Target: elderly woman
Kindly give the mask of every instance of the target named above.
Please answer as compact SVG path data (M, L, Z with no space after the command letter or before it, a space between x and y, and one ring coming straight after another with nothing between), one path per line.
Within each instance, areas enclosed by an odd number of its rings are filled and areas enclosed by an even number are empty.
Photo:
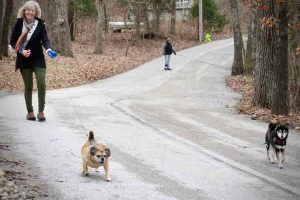
M39 5L36 1L28 1L18 10L18 18L14 27L11 37L10 44L15 50L17 54L16 63L16 72L19 68L21 73L24 84L24 94L25 98L26 106L28 113L26 117L27 120L37 120L33 111L32 101L33 81L33 73L35 73L37 83L38 93L38 103L39 107L37 117L39 121L45 121L46 119L44 113L45 102L46 88L45 82L46 68L46 64L42 46L46 49L46 52L51 51L51 45L46 32L44 20L40 19L41 15L41 9Z

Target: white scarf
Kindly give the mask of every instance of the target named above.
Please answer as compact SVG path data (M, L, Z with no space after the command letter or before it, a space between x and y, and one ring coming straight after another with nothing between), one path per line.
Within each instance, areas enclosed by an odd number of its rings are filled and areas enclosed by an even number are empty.
M22 34L26 33L28 31L27 37L23 44L22 45L23 48L20 48L19 52L20 51L21 53L23 49L24 49L31 37L34 32L35 31L38 24L38 20L35 19L33 22L29 23L26 23L28 22L24 19L23 18L23 23Z

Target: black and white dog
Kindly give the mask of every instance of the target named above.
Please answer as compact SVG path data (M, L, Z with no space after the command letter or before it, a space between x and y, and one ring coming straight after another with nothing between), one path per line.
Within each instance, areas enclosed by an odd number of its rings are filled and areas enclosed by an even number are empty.
M265 140L267 151L267 158L272 162L270 163L275 163L275 154L278 161L278 165L282 170L283 166L283 163L285 159L285 148L288 136L289 131L287 127L283 125L281 125L277 123L270 123L268 129L266 133ZM272 148L272 154L270 157L270 152Z

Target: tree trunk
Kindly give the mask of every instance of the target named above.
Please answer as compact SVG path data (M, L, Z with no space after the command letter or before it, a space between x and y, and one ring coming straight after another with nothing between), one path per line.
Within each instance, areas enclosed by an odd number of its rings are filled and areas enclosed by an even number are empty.
M251 13L251 17L252 21L251 26L251 36L252 42L251 47L252 45L251 50L252 50L251 55L252 70L254 73L254 69L256 65L257 48L258 42L258 33L259 29L258 14L256 10L254 8Z
M275 50L274 62L271 75L272 84L271 95L271 112L275 114L281 114L285 115L289 113L288 104L288 20L288 4L286 0L278 5L277 4L274 8L276 20L276 27L275 46L274 50Z
M2 24L3 18L3 0L0 0L0 60L2 60L3 54L3 48L2 39L3 25L2 26L3 22Z
M140 38L140 34L141 36L140 31L140 6L138 5L136 5L134 9L135 9L135 26L136 32L135 36L136 40L139 40Z
M104 18L105 29L105 33L108 33L109 25L109 20L107 7L107 3L106 0L103 4Z
M6 1L6 2L4 14L2 30L2 38L3 54L4 56L8 56L8 37L9 25L12 12L13 6L13 1L9 0Z
M176 34L176 0L172 0L171 3L172 7L170 8L172 9L171 12L171 18L170 33L172 34Z
M143 7L143 15L145 22L146 28L146 32L150 32L151 30L149 19L148 14L148 4L144 4Z
M74 2L75 1L71 0L68 3L68 20L70 31L70 35L71 41L74 41L75 40L74 27L75 20L74 15L75 14L74 11Z
M10 22L12 11L13 13L13 1L11 0L7 0L6 2L4 18L3 19L3 28L2 32L3 32L2 36L3 54L4 56L8 56L8 35Z
M153 18L154 16L153 25L154 31L156 35L155 36L156 40L157 38L157 36L160 35L160 28L159 30L160 24L160 12L161 4L161 0L154 0L153 3Z
M254 92L253 105L263 107L270 108L270 96L271 80L270 75L272 66L274 62L274 49L275 35L274 28L262 25L258 28L257 37L257 45L256 58L254 72ZM260 19L264 17L268 17L273 16L269 9L268 11L258 10L257 13L258 14L257 19Z
M96 38L96 42L95 51L94 53L98 54L102 54L103 52L103 27L104 23L103 8L103 0L96 0L97 17Z
M247 46L245 58L245 73L247 74L251 74L253 70L252 55L252 42L253 44L252 37L252 25L253 21L252 23L253 18L251 17L250 16L250 21L248 27L248 33Z
M244 50L242 36L240 29L240 22L238 10L238 5L236 0L230 0L231 5L232 23L233 30L234 34L234 59L232 67L232 75L239 75L243 74L244 70L243 61L243 48Z
M40 4L42 8L42 13L44 17L46 22L47 30L50 40L54 49L61 53L62 56L66 56L73 57L73 53L71 47L71 43L70 32L67 15L67 0L62 0L42 1L40 0Z
M296 55L296 50L300 45L300 32L299 28L294 28L290 30L289 39L289 82L290 104L290 109L293 111L299 112L300 110L300 57ZM291 0L289 3L289 7L290 15L291 19L290 20L291 27L295 27L298 22L298 16L300 16L300 12L297 8L295 2L295 0Z

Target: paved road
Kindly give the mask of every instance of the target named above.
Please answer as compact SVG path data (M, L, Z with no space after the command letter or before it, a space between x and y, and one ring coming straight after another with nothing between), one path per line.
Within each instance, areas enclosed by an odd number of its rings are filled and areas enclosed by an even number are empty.
M235 114L234 107L241 97L225 86L225 77L229 75L233 57L233 40L222 40L178 52L178 56L173 56L171 62L174 69L170 71L163 71L163 58L158 58L131 71L96 83L75 88L47 91L46 123L32 122L24 120L25 113L23 95L3 95L0 99L0 116L1 132L12 135L18 142L18 148L41 170L41 177L45 180L65 199L75 200L90 199L115 199L160 200L179 199L184 200L215 199L234 200L279 199L294 200L300 198L300 137L293 130L289 137L287 155L283 170L267 162L264 146L255 146L262 144L267 127L266 123L250 120L249 117ZM110 147L112 153L110 169L113 181L109 183L104 181L103 168L99 173L92 171L89 177L80 177L81 166L80 149L89 130L93 130L97 139Z

